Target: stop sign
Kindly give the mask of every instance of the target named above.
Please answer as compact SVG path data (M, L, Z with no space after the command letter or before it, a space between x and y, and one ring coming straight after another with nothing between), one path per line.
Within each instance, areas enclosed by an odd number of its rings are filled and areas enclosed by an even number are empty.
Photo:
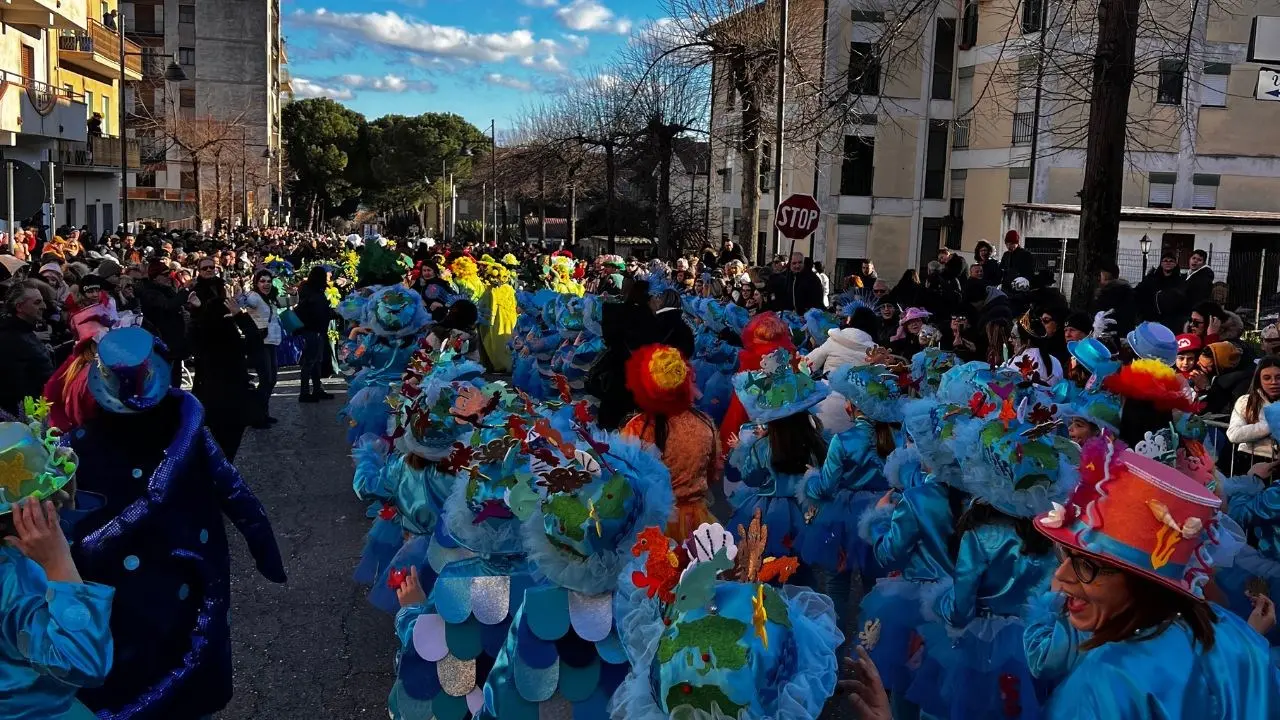
M803 194L793 194L782 202L778 208L777 213L776 226L781 234L789 239L796 240L804 239L817 229L821 213L820 209L815 199L811 195Z

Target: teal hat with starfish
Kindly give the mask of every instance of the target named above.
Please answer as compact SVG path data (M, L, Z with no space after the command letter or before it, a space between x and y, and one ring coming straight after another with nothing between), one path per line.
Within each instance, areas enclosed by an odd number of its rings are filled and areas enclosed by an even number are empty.
M50 498L72 481L77 466L77 457L70 448L59 446L56 431L37 426L33 427L19 422L0 422L0 515L11 513L14 504L27 498L42 500Z
M807 364L794 358L784 349L778 349L761 359L761 370L738 373L733 378L734 390L750 418L758 423L765 423L791 416L808 410L819 403L831 393L826 382L816 381L809 375Z

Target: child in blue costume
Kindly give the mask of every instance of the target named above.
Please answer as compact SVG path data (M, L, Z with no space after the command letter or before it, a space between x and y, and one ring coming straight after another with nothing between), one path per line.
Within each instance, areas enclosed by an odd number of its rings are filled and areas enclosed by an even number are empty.
M91 720L96 716L74 698L79 688L101 685L112 667L113 647L109 624L114 589L108 586L82 581L61 528L57 506L71 500L66 489L76 471L77 457L70 449L59 447L56 431L46 430L34 416L31 425L15 422L0 422L0 467L6 468L0 479L0 534L12 541L0 549L0 717L18 720Z
M353 443L367 432L381 437L387 434L390 409L385 402L392 385L399 381L412 355L418 348L418 336L424 332L430 319L420 295L404 286L396 285L379 290L370 297L361 326L370 331L373 337L356 352L360 355L351 366L362 368L349 383L348 391L350 399L338 416L349 424L348 440Z
M898 445L905 398L897 377L882 365L845 365L830 373L828 381L833 391L846 399L848 413L854 420L850 428L832 437L820 473L809 476L799 497L806 510L808 525L799 552L800 560L823 572L826 577L826 592L835 601L841 630L847 637L852 634L847 613L853 600L860 599L863 590L881 574L868 546L858 534L857 524L864 511L878 503L890 487L884 473L884 462ZM854 575L857 579L857 599L854 593Z
M523 352L526 348L529 334L537 327L537 318L541 308L537 304L537 295L523 290L516 291L518 315L509 344L512 357L512 384L515 389L527 391L529 383L529 373L532 369L534 359L528 354Z
M937 583L949 581L954 572L954 559L949 545L957 516L963 511L967 496L947 481L959 481L959 468L952 453L940 461L936 450L954 430L955 417L963 408L938 405L927 398L910 402L903 409L911 445L896 449L885 464L885 476L896 491L891 499L883 499L862 514L858 528L860 536L871 545L876 564L891 575L879 579L860 605L858 641L872 658L891 697L894 717L904 720L918 716L920 711L905 695L922 660L923 640L917 629L925 621L920 602L924 596L932 596Z
M956 521L955 568L951 583L939 583L922 608L928 620L920 629L925 645L923 661L906 695L925 712L938 717L967 718L1009 715L1026 719L1038 717L1043 690L1031 675L1022 644L1024 625L1021 615L1030 598L1046 586L1057 564L1050 545L1032 528L1030 518L1064 499L1077 482L1078 447L1055 434L1050 408L1034 405L1023 417L1009 415L1007 402L999 411L989 405L971 406L969 416L957 420L950 442L960 466L960 483L975 500Z
M609 703L612 720L664 720L691 718L733 718L737 720L815 720L835 690L838 646L842 643L830 598L809 590L784 584L796 568L794 558L765 558L764 536L768 531L756 516L739 543L718 524L702 525L684 544L667 538L657 526L645 529L633 551L639 558L620 577L616 617L632 669Z
M556 389L550 385L548 379L552 376L551 365L553 356L563 343L570 342L572 338L563 335L557 321L557 316L562 307L560 294L553 294L541 308L541 332L527 339L526 348L534 360L534 366L529 378L532 388L526 391L535 399L542 400L557 397Z
M533 416L509 414L498 408L502 400L477 387L460 387L448 412L451 421L460 418L473 427L465 442L455 446L446 461L457 470L455 485L444 507L445 526L458 544L475 553L474 557L448 563L440 573L427 596L416 566L395 577L401 609L396 618L396 632L402 643L397 662L397 679L387 700L392 719L469 718L483 707L485 683L504 642L514 614L527 590L536 585L532 564L526 559L518 522L511 505L514 491L526 480L530 449L508 434L511 426L534 427L538 422Z
M557 299L556 321L561 343L553 353L548 363L539 365L539 371L547 394L544 399L554 398L558 395L559 389L556 384L555 375L562 375L570 384L570 388L581 392L586 371L580 371L573 367L573 359L586 334L584 315L584 298L570 295L562 295Z
M760 371L743 372L734 376L735 391L752 423L741 426L737 445L730 454L726 474L744 486L729 499L734 508L729 528L746 527L758 509L769 531L767 555L780 558L803 546L807 525L799 499L808 473L817 473L825 458L827 448L822 439L821 426L809 411L830 393L827 382L813 380L802 362L793 363L788 353L781 349L763 357Z
M356 328L363 316L369 297L378 288L366 287L351 292L339 301L336 311L345 323L341 331L341 338L335 347L335 357L343 377L349 380L353 377L358 368L353 367L348 363L356 360L355 353L364 336L359 334L351 334L350 331Z
M668 471L655 453L620 435L589 430L581 420L553 453L557 466L540 459L529 468L537 479L520 489L535 489L515 511L524 516L523 531L530 558L550 583L527 590L485 691L485 708L481 716L487 720L534 720L545 716L605 718L607 705L630 668L615 623L614 606L618 577L642 528L667 522L674 504Z
M695 356L689 359L694 369L695 383L700 395L695 399L695 407L711 417L718 427L723 420L729 404L729 399L733 392L732 377L737 368L737 354L739 348L727 342L721 335L728 327L725 321L725 307L713 299L699 299L690 306L701 320L695 332ZM686 316L693 315L687 311Z

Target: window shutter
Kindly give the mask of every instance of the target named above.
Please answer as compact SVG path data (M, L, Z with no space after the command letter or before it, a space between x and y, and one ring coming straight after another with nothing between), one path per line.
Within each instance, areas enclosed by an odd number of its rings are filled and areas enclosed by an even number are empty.
M1030 178L1011 178L1009 182L1009 192L1008 203L1026 203L1029 186Z
M1149 188L1149 205L1172 205L1174 188L1174 184L1158 183L1152 183Z
M1196 209L1216 209L1217 192L1218 188L1216 185L1195 185L1194 188L1192 207Z
M967 178L967 170L953 170L951 176L951 188L950 197L953 199L963 199L965 196L965 190Z
M859 259L868 257L867 253L868 233L869 225L862 225L840 224L838 228L837 247L837 258L848 259Z
M1203 106L1222 107L1227 106L1227 90L1229 75L1216 75L1204 74L1202 78L1203 87L1200 101Z

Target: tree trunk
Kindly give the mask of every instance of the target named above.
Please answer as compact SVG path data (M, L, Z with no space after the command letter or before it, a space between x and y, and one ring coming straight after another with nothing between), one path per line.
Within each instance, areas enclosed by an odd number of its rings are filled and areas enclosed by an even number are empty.
M741 173L739 245L749 258L754 257L755 265L765 265L768 260L766 241L759 236L759 215L760 197L759 176L762 126L763 118L759 100L759 88L749 75L745 59L734 59L731 74L743 106L741 115L742 131L739 147Z
M507 205L505 193L505 187L500 194L500 213L502 232L504 239L508 235L509 229L509 225ZM497 237L497 233L495 233L495 238Z
M576 228L577 194L576 183L570 183L568 230L568 235L567 239L568 245L572 247L576 245Z
M609 254L616 254L616 236L614 210L616 187L615 147L613 142L605 143L606 161L606 196L605 215L607 235L607 246Z
M1125 165L1128 105L1134 79L1135 50L1141 0L1102 0L1098 7L1099 33L1094 58L1085 170L1081 198L1081 216L1078 234L1079 242L1072 294L1072 306L1081 309L1091 307L1098 282L1098 264L1104 262L1116 262Z
M545 245L547 238L546 188L546 184L545 169L539 168L539 238L540 244Z
M199 160L193 157L192 161L195 189L195 213L197 220L198 229L203 230L202 222L203 218L201 190L202 181L201 176L201 166Z
M672 162L674 151L674 134L670 126L658 127L656 137L659 156L657 195L657 253L659 257L671 257L673 251L679 251L672 244L672 223L671 184Z

